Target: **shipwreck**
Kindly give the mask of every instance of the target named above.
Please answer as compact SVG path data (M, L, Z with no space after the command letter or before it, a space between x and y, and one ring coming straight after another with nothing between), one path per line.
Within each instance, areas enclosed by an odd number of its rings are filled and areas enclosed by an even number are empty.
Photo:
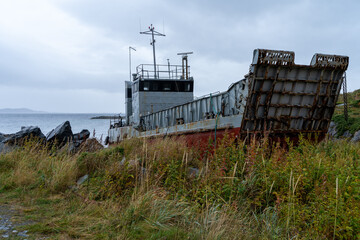
M182 65L157 65L155 61L155 47L153 43L154 51L154 64L147 65L143 64L138 66L130 81L125 81L125 92L126 116L110 124L109 135L109 143L116 143L128 138L141 137L159 137L184 135L189 144L197 144L201 142L207 142L211 139L221 138L226 133L231 134L240 139L267 136L272 139L282 141L287 138L297 140L300 134L316 136L317 141L323 139L326 135L336 104L348 65L350 59L346 56L322 54L315 53L308 66L295 64L295 53L291 51L284 51L261 49L255 49L248 73L240 80L230 85L226 91L213 94L194 99L194 79L191 75L188 63L188 53L182 54Z

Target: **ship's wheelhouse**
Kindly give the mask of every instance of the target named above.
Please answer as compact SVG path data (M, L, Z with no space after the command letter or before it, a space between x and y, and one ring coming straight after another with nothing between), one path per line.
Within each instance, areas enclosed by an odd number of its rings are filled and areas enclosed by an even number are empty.
M194 82L192 77L190 77L190 67L187 65L157 65L155 69L153 65L142 64L137 67L134 75L132 81L126 81L126 95L127 123L136 126L140 122L140 117L151 113L159 111L181 104L188 102L193 100Z

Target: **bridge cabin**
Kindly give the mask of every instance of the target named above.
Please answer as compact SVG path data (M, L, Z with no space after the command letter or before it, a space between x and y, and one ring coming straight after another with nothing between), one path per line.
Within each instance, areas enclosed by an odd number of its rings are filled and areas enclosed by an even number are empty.
M132 75L132 81L126 81L125 84L126 124L136 127L140 124L140 117L145 115L163 110L181 104L192 101L194 97L193 95L194 85L193 77L190 77L190 67L187 63L187 56L183 56L183 65L156 65L156 69L153 64L145 64L139 65L136 69L136 73Z

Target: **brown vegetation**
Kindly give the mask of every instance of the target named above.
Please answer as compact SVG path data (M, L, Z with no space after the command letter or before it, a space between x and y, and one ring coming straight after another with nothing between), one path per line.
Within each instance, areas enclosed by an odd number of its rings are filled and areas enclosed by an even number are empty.
M235 144L230 137L226 137L218 143L215 151L210 150L201 155L194 149L187 147L181 139L173 140L169 139L157 140L149 142L143 139L134 139L126 141L117 146L92 153L86 152L73 155L53 149L49 150L30 141L24 147L0 156L0 191L3 201L20 202L28 209L27 214L38 222L31 227L32 233L40 233L56 238L109 239L269 239L277 238L308 239L334 238L339 239L354 239L360 237L360 177L359 173L360 145L339 141L326 141L319 144L312 144L302 138L296 147L291 145L286 150L278 146L268 146L266 141L245 145L241 143ZM80 185L75 183L78 178L89 173L89 179Z

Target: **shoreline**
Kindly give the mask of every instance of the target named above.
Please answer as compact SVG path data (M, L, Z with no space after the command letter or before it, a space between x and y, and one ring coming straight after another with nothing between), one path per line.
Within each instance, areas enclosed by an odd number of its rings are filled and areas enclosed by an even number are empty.
M112 115L110 116L104 115L100 116L97 116L89 118L93 120L96 119L116 119L121 118L124 116L118 115Z

